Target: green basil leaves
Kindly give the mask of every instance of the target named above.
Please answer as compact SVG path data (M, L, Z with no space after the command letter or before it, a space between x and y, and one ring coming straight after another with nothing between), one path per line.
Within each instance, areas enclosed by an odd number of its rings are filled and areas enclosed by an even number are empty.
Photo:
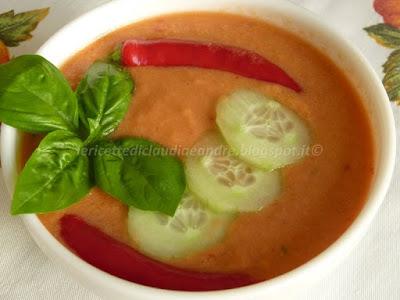
M58 130L50 133L43 139L26 164L21 174L19 175L13 197L12 208L12 214L31 213L37 213L58 210L66 207L78 201L87 194L91 186L89 178L89 162L87 156L81 154L83 146L83 142L71 132Z
M112 142L109 141L99 144L98 154L94 158L94 169L96 184L106 192L119 199L127 205L136 207L143 210L158 211L173 216L185 189L185 177L182 162L178 159L169 155L167 149L155 143L139 138L128 138Z
M40 133L44 133L59 129L76 132L78 128L78 105L77 100L67 81L58 69L42 57L35 55L25 55L16 58L5 64L0 65L0 121L27 132Z
M85 134L88 136L88 143L108 135L115 130L123 118L127 111L130 103L134 86L129 73L126 72L119 67L113 64L101 62L96 62L90 68L85 77L81 82L77 89L76 93L80 104L80 119L85 130Z
M74 93L60 71L44 58L36 55L26 55L13 59L8 63L0 66L0 121L24 131L35 133L48 133L34 152L26 164L18 179L13 197L12 214L37 213L53 211L65 208L81 199L95 183L106 192L127 204L146 210L159 211L173 216L185 189L185 178L182 164L180 160L168 154L163 146L143 139L129 138L117 141L108 141L104 139L117 128L127 112L134 89L134 83L129 73L113 62L97 62L92 65ZM89 152L96 149L94 154Z

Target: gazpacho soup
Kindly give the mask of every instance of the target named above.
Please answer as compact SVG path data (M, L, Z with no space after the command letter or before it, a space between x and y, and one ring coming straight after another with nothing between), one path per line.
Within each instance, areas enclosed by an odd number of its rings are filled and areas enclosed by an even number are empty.
M365 203L374 172L374 143L369 120L360 96L344 73L323 53L298 36L257 19L235 15L203 12L161 16L136 23L109 33L70 58L59 70L44 58L36 55L20 56L0 66L0 74L6 78L0 89L0 120L25 132L20 157L20 174L16 185L12 206L12 214L36 213L49 232L66 247L87 262L111 274L136 283L164 289L198 291L235 288L267 280L292 270L318 255L342 235L356 217Z

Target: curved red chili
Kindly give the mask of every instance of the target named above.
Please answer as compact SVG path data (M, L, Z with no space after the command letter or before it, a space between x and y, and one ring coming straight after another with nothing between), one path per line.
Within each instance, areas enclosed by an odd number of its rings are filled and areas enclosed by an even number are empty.
M258 54L247 50L210 43L201 43L177 40L130 40L125 42L122 48L122 64L129 67L144 66L158 66L162 67L183 66L188 66L225 71L229 72L250 78L268 82L276 83L289 88L299 93L302 89L287 73L277 66Z
M176 268L153 260L141 254L132 248L112 238L84 221L78 217L73 215L65 215L60 219L61 231L61 236L65 243L81 258L99 269L126 280L149 286L165 289L188 291L204 291L219 290L240 287L256 283L256 281L248 276L244 275L216 274L191 272Z

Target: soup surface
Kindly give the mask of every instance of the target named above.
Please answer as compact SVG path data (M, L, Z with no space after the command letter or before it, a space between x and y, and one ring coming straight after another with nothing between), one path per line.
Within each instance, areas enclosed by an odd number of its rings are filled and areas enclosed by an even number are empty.
M301 161L283 169L283 192L273 204L256 213L242 213L230 227L224 240L211 248L184 259L170 260L170 264L192 270L210 272L235 272L246 273L259 279L268 279L291 270L310 260L334 242L350 225L361 209L365 201L373 174L374 158L373 141L368 117L361 103L360 97L342 72L322 53L301 39L284 30L255 19L225 14L198 13L163 16L137 23L108 34L74 56L65 63L62 69L74 89L92 62L107 56L119 43L132 38L154 39L167 38L214 42L255 51L281 67L302 86L303 92L297 93L278 85L263 82L220 71L183 67L166 68L154 67L139 67L129 69L136 82L136 91L126 117L113 137L136 136L148 138L168 147L190 147L208 130L215 127L216 104L221 96L241 88L252 89L273 97L299 114L310 126L315 151ZM118 240L135 247L128 234L127 225L128 207L95 187L87 197L78 203L62 211L39 215L40 219L49 231L62 242L59 235L59 219L66 213L75 214ZM23 155L25 160L41 138L28 135L24 141Z

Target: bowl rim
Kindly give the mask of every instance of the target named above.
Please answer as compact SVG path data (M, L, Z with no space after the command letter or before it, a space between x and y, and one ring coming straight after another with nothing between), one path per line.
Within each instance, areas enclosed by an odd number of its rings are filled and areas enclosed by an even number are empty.
M257 294L261 295L268 289L272 290L281 289L308 275L322 271L333 258L344 257L363 236L382 202L389 186L394 167L396 146L395 141L395 128L393 115L389 100L378 76L360 51L348 41L309 11L288 1L272 0L262 5L273 6L281 10L288 9L304 22L311 22L323 30L325 35L330 34L342 47L346 53L354 59L358 59L370 81L379 95L375 102L381 109L386 121L386 143L384 149L380 149L383 153L384 158L381 164L382 172L369 193L369 196L364 206L354 221L340 237L326 249L309 261L293 270L269 280L248 286L227 290L200 292L192 292L168 290L145 286L118 278L96 268L81 259L55 239L42 224L36 215L25 215L21 217L33 238L42 250L50 257L55 260L84 282L95 290L97 285L106 286L114 292L119 291L124 294L131 296L154 297L161 296L165 299L176 299L176 297L190 297L195 300L208 296L217 298L223 296L238 299L245 296ZM79 17L62 28L47 41L37 53L45 53L47 48L61 38L67 32L81 23L102 11L113 9L126 4L127 0L115 0L100 6ZM1 138L1 154L3 166L8 162L3 161L15 147L17 136L17 130L2 123ZM11 194L12 188L12 182L10 170L3 169L3 174L8 182L7 186ZM203 2L205 6L213 1L208 0ZM249 1L249 3L262 2L258 0ZM157 3L159 0L150 0L149 2ZM186 2L183 0L174 0L174 2ZM224 0L225 4L232 1ZM245 1L241 1L244 5ZM10 145L14 142L14 146Z

